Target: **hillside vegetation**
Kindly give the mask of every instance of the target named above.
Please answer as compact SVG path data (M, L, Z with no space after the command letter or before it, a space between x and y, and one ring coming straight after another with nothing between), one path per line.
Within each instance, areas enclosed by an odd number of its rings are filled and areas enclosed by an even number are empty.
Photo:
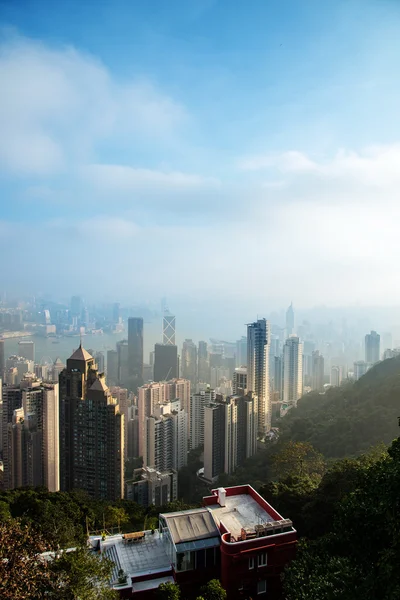
M347 384L339 388L331 388L323 395L311 393L299 399L297 408L291 410L279 423L282 442L288 440L309 442L328 459L355 456L380 443L389 444L398 433L397 423L400 412L400 356L379 363L357 382Z

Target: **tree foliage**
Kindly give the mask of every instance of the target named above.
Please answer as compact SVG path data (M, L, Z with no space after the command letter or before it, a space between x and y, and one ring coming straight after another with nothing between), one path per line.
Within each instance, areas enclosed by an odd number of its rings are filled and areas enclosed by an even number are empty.
M341 458L355 456L367 451L370 447L380 443L389 444L397 435L398 399L400 395L400 356L380 362L356 382L329 389L324 395L313 393L303 396L298 402L297 408L293 408L278 422L282 441L308 442L327 458Z
M212 579L205 585L201 589L201 596L206 600L226 600L227 595L226 590L222 586L218 579Z
M159 585L157 592L157 597L161 600L180 600L181 593L178 584L170 582L166 582Z
M0 598L7 600L43 599L47 589L52 589L53 583L52 574L46 562L42 560L40 555L47 550L47 546L42 536L30 526L22 525L9 519L0 523Z
M324 524L325 532L313 542L301 545L296 559L287 569L284 579L285 592L288 600L327 600L333 598L348 600L397 600L400 596L400 438L393 442L386 456L373 462L368 457L358 462L344 460L327 475L315 497L315 504L308 507L312 514L327 503L323 496L336 498L330 525ZM341 479L344 485L338 489Z
M117 598L116 594L109 586L109 581L112 569L112 562L91 553L86 547L81 547L72 551L50 552L50 544L36 528L32 525L23 524L16 520L9 519L0 524L0 597L5 600L40 600L44 599L81 600L111 600Z

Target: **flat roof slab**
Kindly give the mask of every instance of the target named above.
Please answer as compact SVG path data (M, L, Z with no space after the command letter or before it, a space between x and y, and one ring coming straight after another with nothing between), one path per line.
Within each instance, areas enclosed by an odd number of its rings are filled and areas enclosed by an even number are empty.
M273 517L255 500L248 494L239 494L226 497L226 505L223 507L218 504L213 504L208 506L219 526L221 521L236 539L240 536L242 528L248 531L254 531L256 525L261 525L267 522L274 521Z

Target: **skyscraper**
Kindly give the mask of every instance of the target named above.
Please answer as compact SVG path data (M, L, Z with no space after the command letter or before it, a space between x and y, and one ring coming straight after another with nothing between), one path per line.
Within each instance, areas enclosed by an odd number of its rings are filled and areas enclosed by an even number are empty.
M333 366L331 367L331 371L330 382L331 386L336 387L340 386L342 381L342 367L340 366Z
M18 388L5 388L5 408L3 426L4 481L6 489L24 486L46 486L51 492L59 491L59 408L58 383L43 383L34 376L30 375L23 379Z
M107 350L107 381L108 385L115 385L119 382L118 371L118 352L115 350Z
M286 334L288 337L295 333L294 326L295 328L295 322L293 304L292 301L286 312Z
M238 367L234 370L233 377L233 395L244 395L247 390L247 367Z
M246 336L242 336L240 340L237 340L236 345L236 367L247 366L247 338Z
M187 465L187 452L188 448L187 429L187 413L181 408L179 398L172 401L165 401L159 404L155 405L152 416L146 418L144 432L144 450L143 457L144 465L150 467L154 467L159 470L164 471L171 469L177 470Z
M115 303L113 304L112 313L112 320L114 324L118 324L120 321L120 305L119 303Z
M0 377L2 380L5 367L5 356L4 339L0 338Z
M365 336L365 362L370 364L374 364L380 360L380 335L375 331L371 331L371 333Z
M302 368L303 352L303 348L302 344L297 336L291 336L286 341L284 346L283 361L283 403L288 407L295 407L299 398L301 397L303 390L303 372Z
M270 396L269 365L270 323L265 319L261 319L248 325L247 330L247 349L248 353L247 366L247 389L255 394L258 399L258 433L262 437L271 429L271 401Z
M197 382L197 347L191 339L186 339L183 344L181 362L182 360L182 377L186 379L190 380L194 386Z
M178 377L178 350L176 345L166 344L155 344L154 361L154 381L166 381Z
M198 345L198 381L205 383L210 383L210 368L207 342L201 340Z
M134 392L143 382L143 365L144 361L143 356L143 319L141 318L130 317L128 320L128 369L130 377L132 377L134 385Z
M175 316L171 315L167 309L166 309L163 316L163 344L168 345L175 345Z
M322 392L324 388L324 357L320 354L318 350L312 353L312 369L311 388L315 391Z
M129 345L127 340L122 340L116 343L117 355L117 366L118 364L117 373L117 381L119 385L123 386L127 386L130 381L129 360Z
M80 346L67 361L67 366L60 374L59 380L60 386L60 475L61 491L68 491L76 488L85 490L93 497L101 499L115 500L123 497L124 491L123 457L124 451L123 417L120 413L117 402L106 385L104 375L98 373L92 356Z
M215 401L216 395L215 391L211 389L207 389L206 391L202 391L191 395L190 399L189 422L189 445L190 449L198 448L204 444L204 414L205 406Z
M256 405L255 397L250 393L245 396L232 396L225 399L217 397L216 401L206 404L204 410L204 475L207 480L213 481L222 473L233 473L237 467L241 465L245 459L255 454L257 450L257 415L255 411Z

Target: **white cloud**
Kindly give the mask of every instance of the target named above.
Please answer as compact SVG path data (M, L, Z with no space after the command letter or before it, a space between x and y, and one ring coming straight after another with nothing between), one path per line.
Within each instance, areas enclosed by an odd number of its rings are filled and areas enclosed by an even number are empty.
M124 192L129 192L137 190L162 191L167 193L170 191L183 191L194 190L203 187L218 187L219 183L216 179L204 177L194 174L188 174L177 171L164 171L118 165L108 165L96 164L88 166L84 171L83 176L93 185L103 191L109 192L111 190L117 193Z
M369 146L359 151L340 149L333 157L318 161L298 151L290 151L277 154L260 155L241 159L238 166L243 170L252 171L259 171L276 170L287 175L301 175L305 177L331 180L341 178L369 185L389 186L400 181L400 143L390 145L379 145Z
M184 107L158 89L150 82L143 79L121 82L112 77L105 66L91 57L69 47L53 49L23 37L6 37L0 45L0 79L1 83L0 104L0 169L18 174L47 174L67 168L69 163L83 163L92 161L98 142L105 140L113 146L153 136L162 144L188 117Z

